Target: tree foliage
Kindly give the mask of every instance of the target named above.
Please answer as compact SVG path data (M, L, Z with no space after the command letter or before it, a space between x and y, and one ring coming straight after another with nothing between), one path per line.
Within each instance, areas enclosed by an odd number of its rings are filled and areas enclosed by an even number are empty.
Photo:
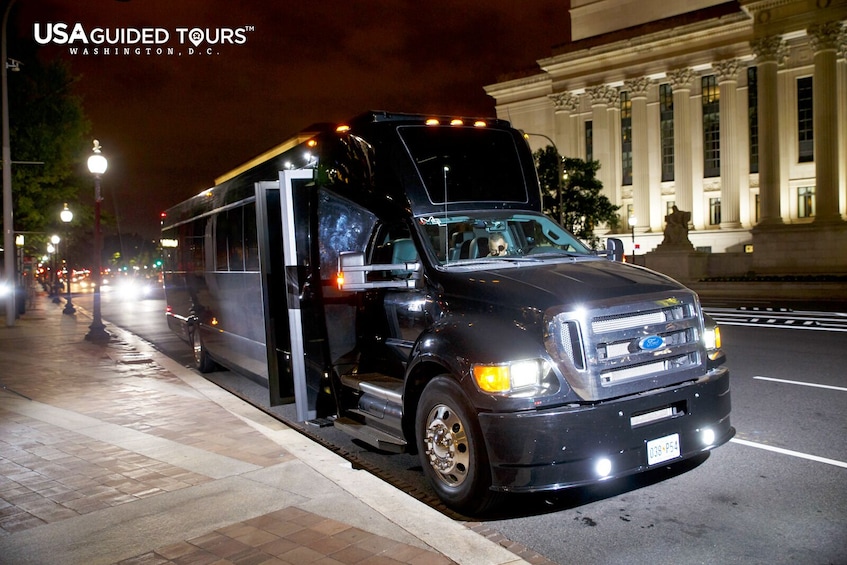
M26 58L20 72L8 73L10 117L9 122L11 156L13 162L24 162L33 164L13 163L12 168L12 184L15 231L40 232L58 224L58 215L65 202L76 203L81 190L91 184L84 184L79 174L83 157L88 154L88 138L89 124L84 115L81 100L71 92L74 79L67 64L60 60L41 63L36 56ZM81 214L78 206L74 214Z
M601 194L603 184L595 177L600 165L598 161L587 161L577 158L562 158L554 147L548 146L535 152L534 157L542 191L544 212L560 222L563 226L594 249L599 246L599 238L594 233L595 227L605 223L614 232L617 228L621 220L617 213L621 206L613 205L606 196Z

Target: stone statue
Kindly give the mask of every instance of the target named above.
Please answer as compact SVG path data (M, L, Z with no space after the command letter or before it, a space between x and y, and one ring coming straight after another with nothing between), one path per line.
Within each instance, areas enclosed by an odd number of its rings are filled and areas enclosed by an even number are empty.
M688 227L691 217L691 212L680 211L675 204L671 213L665 216L666 226L664 230L664 238L661 245L676 246L693 247L688 238Z

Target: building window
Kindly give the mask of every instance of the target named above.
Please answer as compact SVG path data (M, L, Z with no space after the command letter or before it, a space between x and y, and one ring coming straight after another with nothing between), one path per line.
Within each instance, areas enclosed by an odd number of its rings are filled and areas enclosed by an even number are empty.
M758 141L758 104L757 81L757 66L747 68L748 90L748 113L749 135L749 169L750 173L759 173L758 152L759 148Z
M620 96L621 126L621 148L622 170L622 185L632 185L632 104L628 91L621 91Z
M704 150L704 177L720 177L720 103L719 89L715 75L709 75L701 78L702 91Z
M719 225L721 221L721 202L720 198L709 198L709 221L710 225Z
M809 218L815 216L815 187L800 187L798 190L798 218Z
M673 96L671 84L660 84L659 89L660 116L661 156L662 169L661 170L661 181L674 181L674 132L673 109Z
M813 86L811 77L797 79L797 100L798 122L798 137L799 143L798 162L812 162L814 158L813 119Z
M593 121L585 121L585 135L586 157L586 161L590 162L593 161Z

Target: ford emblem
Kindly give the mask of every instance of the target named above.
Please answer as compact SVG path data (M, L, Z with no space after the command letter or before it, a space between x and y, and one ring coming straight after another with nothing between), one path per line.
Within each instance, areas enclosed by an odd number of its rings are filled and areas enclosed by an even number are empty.
M665 342L663 338L657 335L652 335L644 338L640 340L638 344L641 349L647 351L654 351L664 346Z

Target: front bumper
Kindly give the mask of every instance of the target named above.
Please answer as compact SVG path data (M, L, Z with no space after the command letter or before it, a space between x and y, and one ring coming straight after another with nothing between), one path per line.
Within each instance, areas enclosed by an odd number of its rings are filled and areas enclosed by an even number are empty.
M729 441L736 434L730 423L730 403L729 371L723 366L697 381L586 406L561 407L522 413L480 413L479 418L488 453L492 476L492 488L499 491L522 492L547 491L584 485L636 473L695 456ZM647 442L678 433L679 456L653 465L648 465ZM611 464L611 470L601 475L596 468L600 459L607 459ZM709 443L704 442L704 430L711 430L714 439Z

